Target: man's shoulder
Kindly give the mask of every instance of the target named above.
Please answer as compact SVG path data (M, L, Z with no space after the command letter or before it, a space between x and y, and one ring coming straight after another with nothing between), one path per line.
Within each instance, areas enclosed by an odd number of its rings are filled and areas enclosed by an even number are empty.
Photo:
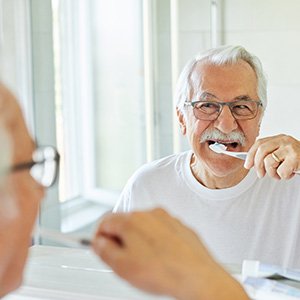
M162 176L166 176L166 174L176 174L176 170L180 169L181 168L186 164L189 159L191 152L189 151L185 151L187 152L182 152L175 154L170 155L153 161L145 164L143 165L138 169L136 171L133 175L132 178L136 179L142 177L151 177L156 176L160 177Z
M185 151L187 152L182 152L174 154L169 155L159 159L153 161L146 164L141 167L141 169L152 170L160 170L168 168L174 168L178 163L183 164L184 164L190 155L190 151Z

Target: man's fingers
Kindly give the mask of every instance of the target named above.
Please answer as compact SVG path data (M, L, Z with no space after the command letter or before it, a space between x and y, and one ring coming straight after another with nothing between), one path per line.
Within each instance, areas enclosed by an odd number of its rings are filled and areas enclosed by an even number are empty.
M273 137L269 137L257 140L248 152L247 158L245 162L244 167L248 169L254 167L257 173L258 177L262 178L266 173L270 176L277 179L288 179L294 176L294 171L300 168L300 143L295 139L287 135L281 134Z
M255 158L258 150L261 145L266 142L269 138L264 138L256 141L248 151L248 154L244 164L244 167L247 169L249 169L253 167L255 162Z
M112 257L112 253L117 253L117 252L120 247L118 243L114 240L107 236L101 235L99 235L93 239L92 243L92 247L96 254L98 254L103 260L108 261L106 260Z
M96 233L96 236L102 236L100 235L111 236L117 236L121 234L124 230L124 224L126 220L127 216L125 213L118 213L112 214L114 213L109 213L102 217Z
M277 167L278 169L279 164L276 160L275 162L271 154L270 154L265 157L264 162L266 172L269 176L274 178L276 179L280 179L280 177L277 172Z

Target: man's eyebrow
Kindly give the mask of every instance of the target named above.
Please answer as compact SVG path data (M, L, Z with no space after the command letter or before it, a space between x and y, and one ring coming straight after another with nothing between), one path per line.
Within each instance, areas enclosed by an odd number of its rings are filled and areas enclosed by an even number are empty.
M212 98L218 99L216 95L215 97L215 95L208 92L202 92L199 98L201 99Z
M201 93L199 99L203 99L204 100L212 98L219 100L220 100L217 96L209 92L205 91ZM231 101L248 100L252 100L252 99L249 95L245 94L246 95L241 95L237 96L232 99L231 100Z
M248 95L241 95L236 97L232 100L251 100L252 98Z

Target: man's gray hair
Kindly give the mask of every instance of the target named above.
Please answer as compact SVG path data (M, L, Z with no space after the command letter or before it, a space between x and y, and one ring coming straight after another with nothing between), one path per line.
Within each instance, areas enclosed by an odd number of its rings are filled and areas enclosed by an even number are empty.
M186 64L179 77L174 95L177 104L177 108L183 113L185 112L184 107L184 102L192 99L199 88L200 81L197 82L192 78L195 68L201 63L220 66L225 65L232 65L237 64L239 60L243 60L249 64L255 72L257 79L257 94L262 103L264 111L267 105L267 80L260 61L257 57L251 54L244 48L240 46L223 46L211 49L193 58ZM200 79L201 81L201 73L200 75Z

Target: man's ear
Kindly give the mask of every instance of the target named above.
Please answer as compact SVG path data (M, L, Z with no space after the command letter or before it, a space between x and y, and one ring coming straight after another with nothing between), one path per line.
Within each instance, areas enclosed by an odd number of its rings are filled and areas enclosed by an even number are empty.
M186 121L183 113L177 108L176 107L177 117L180 125L180 129L183 135L187 134L186 133Z

